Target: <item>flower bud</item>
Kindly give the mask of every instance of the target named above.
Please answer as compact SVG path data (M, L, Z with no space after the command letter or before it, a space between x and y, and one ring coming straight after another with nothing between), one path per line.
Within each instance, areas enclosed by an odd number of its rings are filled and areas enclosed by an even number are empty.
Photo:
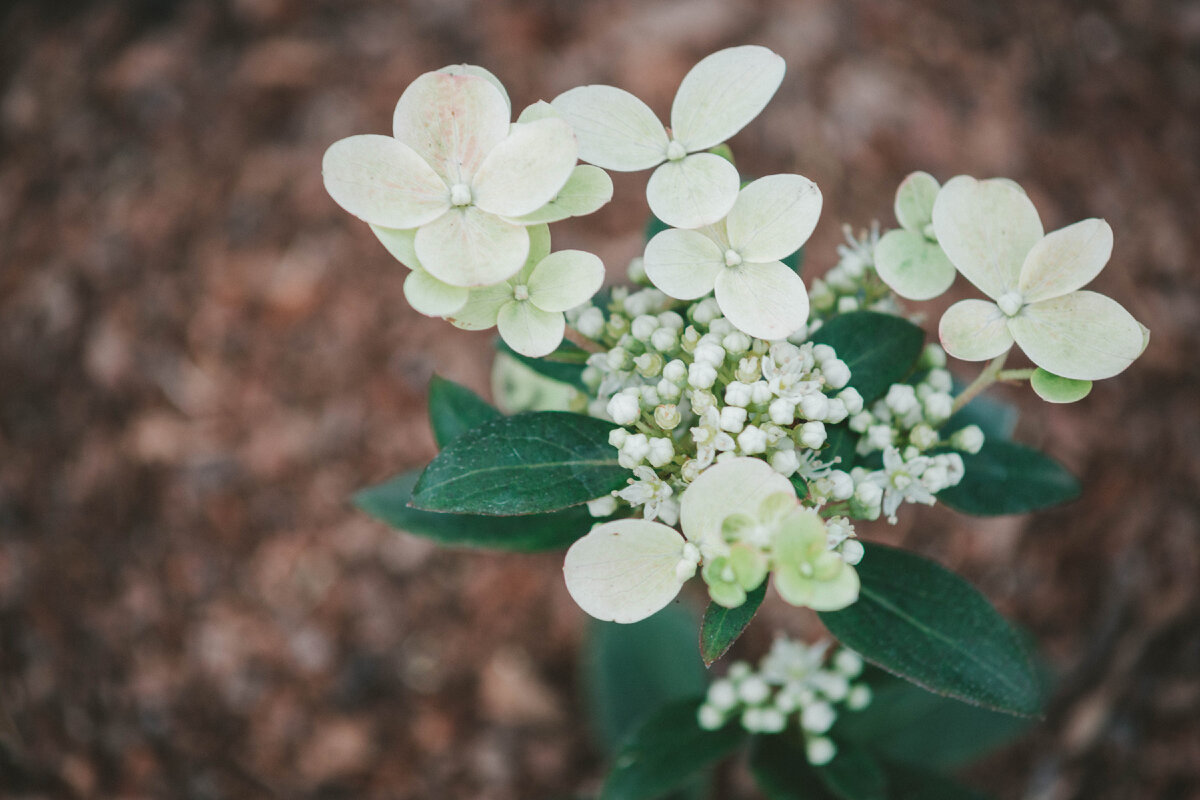
M690 311L690 315L694 323L707 326L714 320L720 317L721 313L719 305L714 298L708 297L699 303L693 306Z
M664 365L664 358L658 353L651 352L640 355L633 359L636 372L643 377L648 378L653 378L659 376Z
M838 313L849 313L858 310L859 304L857 297L848 295L839 298L837 302L837 309Z
M748 384L737 381L733 381L727 385L724 397L725 404L743 407L749 405L751 398L751 388Z
M708 389L712 387L717 378L717 370L710 364L697 361L691 364L688 369L688 384L692 387L698 389Z
M772 391L768 382L764 380L756 380L751 386L751 403L760 406L768 404L775 395Z
M839 672L849 678L857 677L862 672L864 664L861 656L857 653L849 649L841 648L836 653L833 658L833 666Z
M924 451L933 447L938 443L939 439L937 432L927 423L919 423L909 432L909 440L911 444L920 450Z
M650 451L650 444L647 436L641 433L630 435L620 447L618 455L618 464L627 469L632 469L642 463Z
M718 709L706 703L700 706L697 713L697 723L701 729L709 731L715 731L723 727L726 721L725 715Z
M882 424L876 424L869 427L866 432L866 440L871 449L883 450L893 445L894 431L890 425Z
M953 387L953 380L949 371L944 369L932 369L926 377L924 382L937 391L950 393Z
M584 336L590 339L599 339L605 330L605 319L601 310L594 306L590 306L580 313L573 326Z
M678 346L679 340L679 335L677 330L667 327L659 327L652 332L649 340L651 347L660 352L665 353L672 352Z
M630 434L629 431L623 428L618 428L610 431L608 438L609 443L614 447L620 448L624 443Z
M719 425L721 429L734 434L739 433L744 427L747 416L747 412L745 408L733 406L727 406L721 409Z
M853 432L860 433L865 433L870 426L874 424L874 416L868 411L862 411L851 417L849 421L849 427Z
M825 379L828 386L834 389L841 389L847 385L851 377L851 372L845 362L839 359L833 359L821 363L821 372Z
M869 686L865 684L857 684L851 688L845 701L848 709L857 711L866 708L870 703L873 697L872 692Z
M702 341L697 344L693 354L695 363L705 363L715 367L719 367L723 365L725 357L725 351L723 347L711 341Z
M789 447L772 452L769 463L775 471L787 477L793 475L799 467L800 463L799 458L794 448Z
M778 425L790 425L794 422L795 416L795 406L793 402L784 398L778 398L770 402L768 409L768 413L771 420Z
M673 459L675 454L672 439L665 437L658 437L649 439L649 451L646 457L651 466L657 469L663 467Z
M823 423L818 421L810 421L801 426L798 430L798 443L804 446L814 449L820 448L825 442L827 436L825 427Z
M843 501L848 499L853 496L855 489L854 481L848 473L841 470L832 470L827 477L830 483L830 497L836 501Z
M619 425L633 425L641 417L640 394L623 391L611 398L606 407L607 412L611 419Z
M837 398L829 399L828 407L823 421L830 424L838 424L846 419L848 415L846 407L843 401Z
M767 441L765 433L759 428L753 425L747 425L738 435L737 440L738 446L743 454L750 455L762 453L766 451Z
M843 560L848 564L853 566L860 563L865 553L865 550L861 542L856 539L846 539L838 548Z
M606 357L606 362L607 366L610 371L621 371L629 369L631 362L628 352L623 347L617 346L607 352Z
M803 417L810 420L823 420L826 416L828 409L829 402L827 397L821 392L810 392L802 397L799 404L799 408Z
M853 415L861 413L864 408L864 401L860 393L854 387L847 387L837 394L837 398L844 403L848 414Z
M587 507L589 512L592 517L600 518L609 516L615 512L617 508L617 500L615 496L611 495L605 495L587 502Z
M829 730L836 718L836 713L831 705L825 702L819 702L807 706L801 713L801 725L803 729L811 733L823 733Z
M685 326L685 320L681 315L673 311L666 311L658 314L657 318L660 326L666 328L672 329L678 332L682 330Z
M630 329L630 334L639 341L645 343L649 342L651 336L658 326L658 321L656 317L644 314L638 316L632 321Z
M728 679L718 679L711 684L708 690L706 702L721 711L730 711L738 704L738 692L733 682Z
M677 386L681 386L686 383L688 372L687 366L682 360L674 359L665 365L662 373L663 379L669 381Z
M742 358L739 362L735 375L736 379L748 384L755 382L761 377L761 371L759 357L753 355Z
M831 361L837 358L835 350L830 346L826 344L814 344L812 350L812 356L816 363L821 364L828 361Z
M722 340L722 345L726 352L735 355L741 355L749 350L751 343L750 338L740 331L736 330L725 335Z
M947 392L933 392L924 399L923 406L926 418L933 424L940 424L951 417L953 403L953 399Z
M672 404L664 404L657 407L654 413L654 419L657 426L664 430L672 430L680 424L682 417L676 405Z
M907 384L894 384L889 388L884 402L890 410L898 416L904 416L916 408L918 404L914 387Z
M743 679L738 686L738 697L744 702L751 705L758 705L762 703L768 698L770 691L768 684L760 676L752 674Z
M975 425L969 425L953 433L950 440L951 446L958 450L972 454L978 453L984 444L985 439L982 429Z
M805 746L805 751L808 762L815 766L822 766L829 763L836 756L837 750L836 746L828 737L818 736L807 739Z
M646 274L644 266L644 260L641 256L632 258L627 267L627 277L631 284L638 285L647 285L649 281Z
M664 379L659 381L656 387L657 392L660 398L667 402L675 402L679 400L682 394L680 387Z

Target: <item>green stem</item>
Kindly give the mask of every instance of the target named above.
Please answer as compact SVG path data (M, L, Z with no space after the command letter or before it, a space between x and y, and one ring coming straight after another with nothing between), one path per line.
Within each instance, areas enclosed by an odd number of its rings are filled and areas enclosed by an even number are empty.
M571 327L567 326L564 333L564 338L570 341L584 350L593 353L602 352L604 348L601 345L590 339Z
M1035 372L1034 368L1020 369L1002 370L997 375L997 380L1003 382L1016 382L1030 380Z
M956 398L952 408L952 413L956 412L997 381L1008 355L1008 350L990 362L979 376Z

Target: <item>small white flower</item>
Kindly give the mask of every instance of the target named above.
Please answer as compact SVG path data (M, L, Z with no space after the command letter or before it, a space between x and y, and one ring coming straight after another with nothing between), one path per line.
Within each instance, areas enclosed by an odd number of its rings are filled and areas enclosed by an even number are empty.
M867 479L877 485L883 490L883 504L882 509L892 524L896 523L896 511L902 502L914 502L930 505L935 503L935 497L921 480L923 473L930 465L930 458L926 456L918 456L906 460L897 448L889 447L883 453L884 470L873 473Z
M689 301L713 291L722 314L738 329L749 336L769 340L783 339L805 327L810 306L802 278L780 261L802 246L814 229L821 209L821 193L814 183L800 175L771 175L754 181L737 193L736 201L722 221L699 230L668 229L659 233L647 244L644 259L648 278L668 296Z
M963 300L950 307L940 320L939 337L948 354L967 361L989 360L1007 352L1015 342L1034 364L1055 375L1078 380L1096 380L1114 376L1129 366L1144 350L1149 332L1120 305L1104 295L1080 289L1100 273L1112 253L1112 229L1101 219L1087 219L1046 235L1036 210L1026 194L1010 181L979 181L963 175L950 180L938 194L933 210L933 226L940 244L956 269L993 301Z
M696 228L714 223L727 213L736 198L739 180L736 168L721 156L703 152L736 134L761 111L781 83L786 66L779 56L758 45L724 49L701 60L683 79L672 106L670 135L649 107L629 93L611 86L595 85L575 88L557 97L551 105L568 121L578 137L581 159L602 168L619 171L637 171L657 167L646 188L650 208L659 219L676 228Z
M955 269L937 243L932 224L932 212L940 186L932 176L923 172L915 172L906 177L897 191L894 208L901 229L889 231L881 237L874 250L874 263L880 278L901 297L913 300L926 300L939 296L949 288L955 276Z

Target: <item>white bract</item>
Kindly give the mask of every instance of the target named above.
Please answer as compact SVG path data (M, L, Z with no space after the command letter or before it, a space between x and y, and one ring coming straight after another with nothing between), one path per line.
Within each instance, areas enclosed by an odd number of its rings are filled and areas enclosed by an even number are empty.
M615 171L637 171L657 167L646 188L650 208L660 220L675 228L696 228L714 223L728 213L737 196L739 181L737 169L726 159L704 151L730 138L756 117L778 89L786 68L783 59L764 47L750 45L724 49L703 59L684 77L672 105L670 133L646 104L626 91L610 86L596 85L574 88L557 97L551 105L567 120L578 135L581 160Z
M802 279L780 260L796 252L809 238L820 214L822 195L815 184L803 176L783 174L760 178L739 191L727 216L700 230L668 229L657 234L647 245L644 257L645 274L665 295L687 301L714 291L720 310L731 323L747 335L768 340L784 339L805 327L810 307L807 292Z
M894 210L902 229L889 231L881 237L874 249L874 263L879 277L900 296L914 300L926 300L940 295L949 288L955 278L955 269L933 236L932 211L939 189L939 183L928 173L916 172L911 174L901 183L895 199Z
M989 360L1007 352L1015 342L1037 366L1055 375L1085 381L1112 377L1125 369L1141 354L1146 342L1146 329L1120 305L1104 295L1079 289L1099 274L1111 255L1113 240L1111 228L1101 219L1087 219L1046 235L1036 210L1026 195L1011 181L980 181L962 175L949 181L938 194L932 216L936 237L955 268L994 302L966 299L948 308L939 325L940 342L949 354L967 361Z
M499 82L482 68L463 66L421 75L403 92L394 112L392 137L368 134L348 137L332 144L323 157L323 174L326 190L343 209L371 224L392 229L415 229L414 250L424 270L442 283L460 287L486 286L507 279L522 268L529 251L529 237L523 219L555 200L574 174L578 146L568 123L552 117L511 125L509 101Z
M529 228L530 247L526 263L516 275L501 283L471 290L463 305L447 317L455 326L469 330L480 330L497 326L502 339L515 351L525 356L540 357L554 351L562 341L565 329L564 311L583 303L601 287L605 272L598 256L583 251L569 250L550 252L550 236L546 224Z

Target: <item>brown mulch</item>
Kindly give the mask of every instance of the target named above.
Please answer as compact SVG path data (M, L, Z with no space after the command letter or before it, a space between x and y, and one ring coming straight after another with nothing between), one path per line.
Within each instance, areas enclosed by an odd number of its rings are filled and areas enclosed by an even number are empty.
M621 84L664 113L680 77L698 57L727 44L762 42L786 57L790 72L775 102L733 145L746 172L801 171L825 192L823 221L808 251L809 274L828 268L841 223L890 222L893 188L909 170L1011 176L1028 188L1050 229L1092 215L1110 220L1117 251L1095 287L1121 301L1154 331L1146 356L1075 407L1046 407L1026 392L1001 393L1025 411L1019 437L1053 452L1085 480L1085 497L1069 507L1027 517L977 521L946 512L908 513L889 535L962 571L1035 636L1060 680L1047 720L1026 740L973 771L974 782L1004 798L1200 798L1200 424L1197 355L1200 350L1200 4L1186 0L1089 2L884 0L624 1L127 0L52 3L0 3L0 796L18 798L546 798L595 789L604 765L582 722L575 659L584 623L562 588L558 557L444 551L376 524L347 506L351 491L432 456L423 392L434 371L486 393L490 340L414 314L401 297L402 274L371 235L325 196L318 169L324 147L350 133L387 132L394 100L416 74L453 62L482 63L503 78L518 107L582 83ZM642 176L618 177L616 203L581 223L563 224L562 243L600 252L615 280L640 243ZM754 657L771 632L763 622L743 650ZM727 779L729 796L753 797L736 777Z

